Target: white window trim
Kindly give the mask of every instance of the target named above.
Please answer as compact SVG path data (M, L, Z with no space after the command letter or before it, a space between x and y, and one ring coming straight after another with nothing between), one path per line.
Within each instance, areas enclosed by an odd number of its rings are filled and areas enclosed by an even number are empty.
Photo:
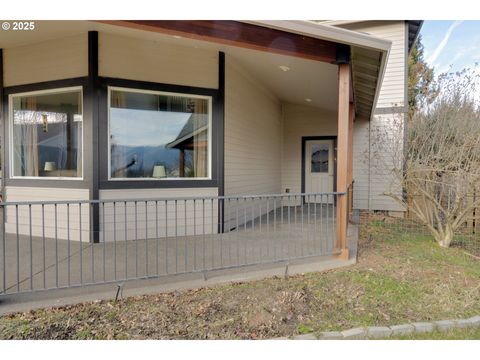
M75 86L73 87L68 87L34 91L10 94L8 98L9 124L9 166L9 179L15 180L17 179L40 180L56 180L75 181L84 180L85 165L84 156L84 126L85 124L83 120L84 113L83 94L83 86ZM80 90L81 98L82 120L82 142L81 146L82 156L82 177L58 177L26 176L14 176L14 156L13 149L14 151L13 136L13 98L17 97L37 95L52 94L68 92Z
M212 97L210 96L184 93L170 92L152 90L133 88L108 86L108 117L107 126L108 148L107 154L108 168L108 181L191 181L212 180L212 111L213 113L212 104ZM204 99L208 101L208 173L209 177L176 177L164 178L142 177L131 178L121 177L123 178L115 177L116 178L111 177L111 144L110 140L111 136L111 111L110 113L111 105L111 91L120 91L140 93L144 94L180 96L191 98Z

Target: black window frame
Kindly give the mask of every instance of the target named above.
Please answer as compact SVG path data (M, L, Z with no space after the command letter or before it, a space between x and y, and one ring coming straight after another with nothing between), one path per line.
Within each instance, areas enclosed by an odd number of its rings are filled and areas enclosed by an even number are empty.
M87 140L88 133L92 126L92 120L88 113L91 106L89 96L88 77L75 78L47 81L43 82L10 86L3 89L3 135L4 159L2 166L4 186L35 187L56 188L56 187L86 189L91 188L91 170L87 165L87 159L91 154L91 147ZM73 178L69 179L59 178L50 179L42 177L33 178L29 177L13 176L11 173L11 142L10 131L11 133L10 95L18 95L23 93L47 91L74 87L81 88L82 94L83 135L82 154L83 163L82 172L82 178Z
M124 79L105 77L99 77L99 112L98 133L99 139L104 139L107 141L100 141L98 151L99 189L121 189L176 188L190 188L219 187L222 167L219 162L223 157L223 116L219 116L223 110L223 96L219 89L204 88ZM108 113L110 110L108 106L109 87L116 87L129 89L176 93L180 95L195 95L206 96L211 98L211 164L211 171L209 179L195 179L187 178L169 179L166 181L137 178L133 180L125 179L109 179L109 144Z

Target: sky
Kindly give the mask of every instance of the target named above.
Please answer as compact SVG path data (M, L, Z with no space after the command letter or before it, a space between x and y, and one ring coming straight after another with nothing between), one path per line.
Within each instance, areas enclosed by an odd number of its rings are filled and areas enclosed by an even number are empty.
M119 109L111 108L111 129L112 137L117 144L125 146L159 146L164 145L175 140L191 115L191 113L156 111L125 109ZM136 119L133 125L131 118Z
M424 46L424 56L428 64L434 67L436 75L449 71L459 71L466 67L474 67L476 62L480 63L480 21L465 20L459 21L452 21L428 20L424 22L421 30L422 42Z

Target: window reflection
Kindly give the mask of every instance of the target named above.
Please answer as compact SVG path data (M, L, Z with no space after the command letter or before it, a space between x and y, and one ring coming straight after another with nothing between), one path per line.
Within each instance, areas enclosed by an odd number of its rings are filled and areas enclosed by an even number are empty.
M210 112L208 99L179 95L142 93L125 90L111 89L110 94L110 172L111 178L151 178L155 179L170 178L209 178L208 162L209 156L209 120Z
M40 93L26 96L20 95L12 97L13 122L12 131L13 157L13 175L29 177L82 177L82 94L80 89L76 90Z

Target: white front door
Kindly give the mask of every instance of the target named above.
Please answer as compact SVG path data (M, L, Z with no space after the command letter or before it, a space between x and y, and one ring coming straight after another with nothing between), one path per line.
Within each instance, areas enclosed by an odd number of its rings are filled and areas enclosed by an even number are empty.
M309 140L305 142L305 193L330 193L334 191L334 140ZM328 200L330 202L334 199L331 195ZM322 202L327 202L325 196ZM316 202L320 202L319 198Z

